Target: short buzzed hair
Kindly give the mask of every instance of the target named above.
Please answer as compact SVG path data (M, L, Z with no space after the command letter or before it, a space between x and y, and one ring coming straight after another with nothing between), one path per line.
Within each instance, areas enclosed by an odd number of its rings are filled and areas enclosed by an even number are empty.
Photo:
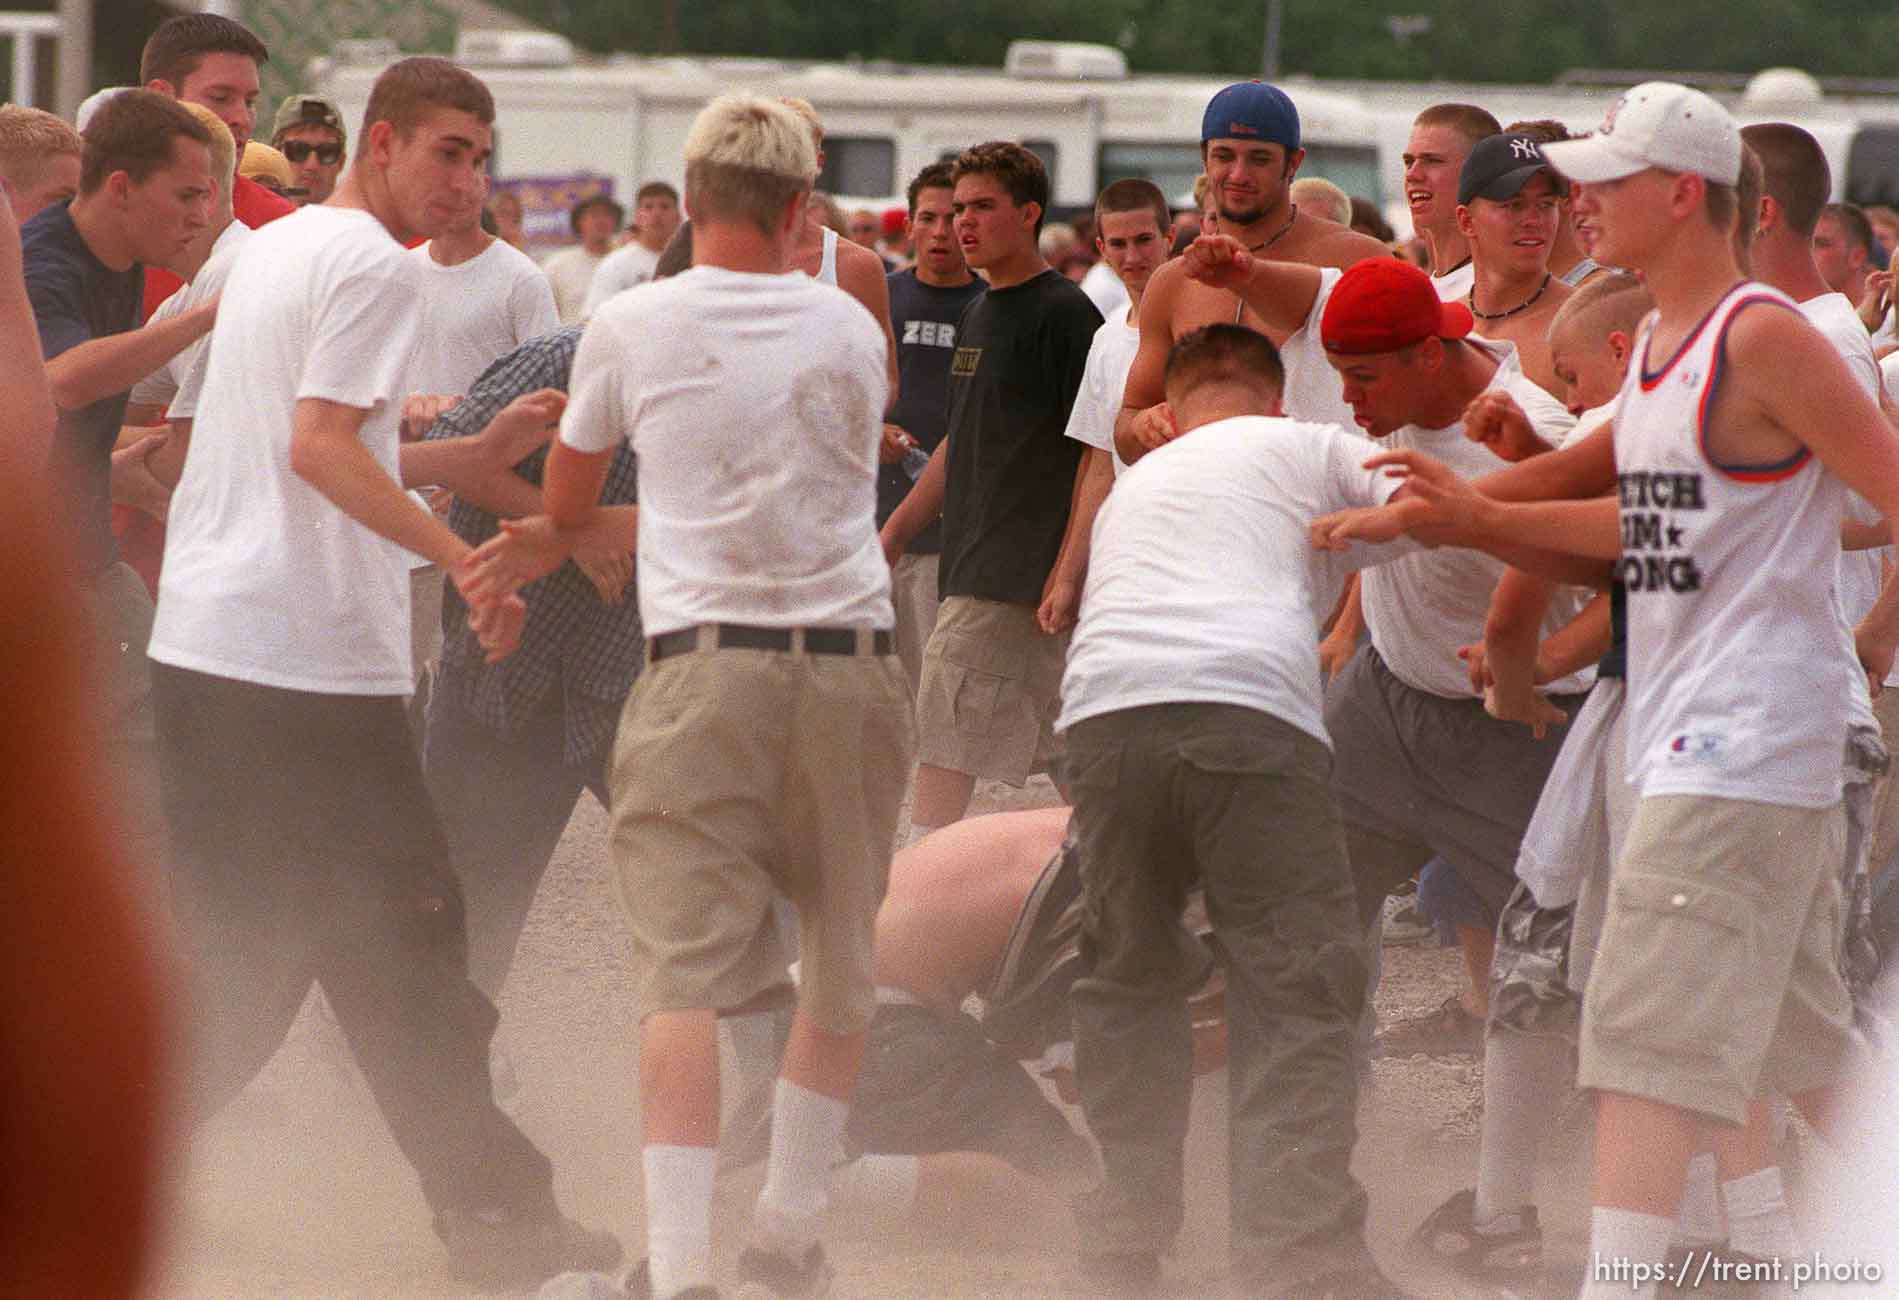
M1171 222L1171 212L1164 194L1156 184L1144 178L1126 178L1110 183L1098 196L1094 209L1097 238L1102 217L1109 213L1119 213L1150 209L1154 214L1157 231L1164 233Z
M1832 192L1830 167L1821 146L1810 133L1791 123L1767 123L1747 126L1741 130L1742 141L1759 158L1763 173L1763 194L1774 199L1793 233L1803 238L1810 238Z
M1247 327L1219 321L1196 329L1179 339L1168 352L1164 378L1164 391L1169 404L1176 403L1208 383L1233 383L1257 389L1263 397L1278 398L1284 390L1284 367L1277 349L1266 336Z
M137 184L174 162L175 141L182 138L211 148L211 134L182 104L168 96L140 89L130 89L112 97L94 112L83 135L84 146L79 192L83 195L95 194L111 174L122 170Z
M1562 122L1552 119L1532 119L1511 123L1503 129L1506 134L1528 136L1539 144L1561 143L1578 137Z
M1862 209L1852 203L1835 203L1826 205L1823 210L1823 215L1833 218L1839 225L1843 236L1849 243L1856 244L1870 257L1876 239L1870 223Z
M1018 143L1006 141L990 141L965 149L956 159L953 170L953 180L959 181L966 176L985 175L994 178L1018 208L1033 201L1039 207L1035 229L1039 236L1048 207L1050 187L1046 168L1038 156Z
M678 192L672 185L664 181L655 180L647 182L639 187L635 195L636 204L649 198L668 198L678 203Z
M806 125L812 134L816 146L822 149L824 130L821 118L813 105L807 99L797 96L783 96L778 101L798 116Z
M177 92L208 54L229 53L248 58L260 65L269 61L268 51L262 41L242 24L216 14L194 13L174 16L161 23L146 41L141 54L140 83L147 86L154 80L164 80Z
M1351 196L1333 182L1322 177L1312 176L1295 179L1288 193L1295 205L1305 203L1312 211L1312 215L1321 216L1342 225L1350 225L1352 218Z
M208 144L212 173L227 202L232 188L232 178L238 167L238 157L234 138L228 127L217 114L199 104L180 101L183 107L204 126L210 137Z
M40 175L44 162L59 156L83 157L84 143L78 131L60 117L40 109L10 104L0 107L0 175L17 187Z
M1586 321L1595 335L1606 338L1608 333L1619 330L1631 334L1654 305L1652 296L1642 280L1628 271L1606 270L1592 277L1565 300L1551 321L1548 331L1551 335L1578 322Z
M1479 106L1457 102L1447 102L1430 106L1420 112L1414 121L1414 127L1444 127L1456 131L1470 146L1487 137L1501 133L1501 128L1494 115Z
M774 231L784 209L794 196L810 191L818 174L817 150L807 123L783 102L752 95L729 95L716 98L695 117L684 146L687 204L697 221L747 221L769 236Z
M907 207L911 216L915 214L919 195L923 190L933 188L953 189L953 166L946 160L927 165L911 180L907 188Z
M495 114L494 100L487 87L478 77L448 59L431 56L413 56L390 65L375 79L364 115L363 131L365 138L373 124L386 121L405 139L433 112L442 109L467 112L483 124L492 126Z

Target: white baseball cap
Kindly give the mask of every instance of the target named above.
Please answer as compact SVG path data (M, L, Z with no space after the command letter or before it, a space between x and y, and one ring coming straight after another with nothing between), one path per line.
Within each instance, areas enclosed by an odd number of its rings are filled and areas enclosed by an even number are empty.
M1704 93L1675 83L1647 82L1630 89L1611 108L1598 132L1580 139L1543 145L1544 157L1566 177L1584 184L1617 180L1649 168L1696 174L1726 186L1738 183L1742 167L1743 144L1739 126L1724 107Z

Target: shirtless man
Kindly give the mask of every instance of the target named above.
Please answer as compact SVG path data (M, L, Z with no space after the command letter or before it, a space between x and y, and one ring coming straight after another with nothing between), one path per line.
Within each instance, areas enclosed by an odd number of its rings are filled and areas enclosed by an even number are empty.
M1559 183L1561 218L1549 257L1549 267L1559 282L1571 288L1578 288L1599 272L1606 269L1589 257L1582 245L1575 218L1571 184L1564 180ZM1503 129L1506 134L1528 136L1543 145L1577 138L1566 125L1553 119L1537 119L1511 123Z
M1573 290L1557 280L1549 263L1555 239L1563 224L1562 201L1567 190L1544 161L1538 141L1527 134L1500 133L1476 143L1459 175L1457 225L1472 251L1473 286L1465 297L1483 337L1516 344L1525 375L1545 390L1557 393L1560 382L1553 369L1547 339L1550 324Z
M1203 118L1202 145L1209 197L1218 211L1219 232L1257 255L1334 270L1311 310L1315 316L1339 271L1367 258L1389 255L1383 244L1337 223L1298 211L1287 195L1303 158L1298 114L1290 99L1275 87L1248 81L1224 88L1210 100ZM1225 322L1245 324L1266 334L1280 351L1286 369L1285 408L1288 416L1352 427L1337 383L1307 322L1265 322L1231 292L1192 281L1176 262L1155 271L1141 305L1141 343L1130 371L1114 433L1116 450L1128 464L1174 436L1161 389L1166 357L1175 341L1203 325Z
M1460 298L1471 289L1470 251L1467 239L1457 226L1455 201L1462 165L1476 142L1501 131L1495 117L1482 108L1462 103L1447 103L1430 106L1417 116L1403 155L1405 193L1415 231L1431 251L1427 268L1442 298Z

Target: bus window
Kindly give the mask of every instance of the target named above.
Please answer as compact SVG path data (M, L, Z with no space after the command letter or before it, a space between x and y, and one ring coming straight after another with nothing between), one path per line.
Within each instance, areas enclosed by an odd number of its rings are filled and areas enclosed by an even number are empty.
M825 161L815 188L834 194L861 197L887 196L898 192L895 174L895 143L888 138L872 137L826 136L824 143Z
M1058 157L1058 147L1053 141L1036 139L1025 139L1020 143L1042 161L1050 183L1051 192L1055 186Z
M1849 149L1845 189L1846 200L1862 206L1899 204L1899 125L1861 126L1854 134Z
M1103 143L1098 156L1098 177L1101 187L1130 176L1152 180L1172 202L1190 206L1194 182L1203 170L1200 147L1193 144L1131 143ZM1376 151L1370 147L1309 144L1298 175L1323 177L1339 185L1347 194L1366 198L1375 204L1382 203Z

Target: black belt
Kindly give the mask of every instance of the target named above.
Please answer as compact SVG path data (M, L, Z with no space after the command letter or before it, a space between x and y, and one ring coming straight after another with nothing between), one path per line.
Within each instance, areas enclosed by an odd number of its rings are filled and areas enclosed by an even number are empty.
M804 653L853 656L862 653L885 655L894 654L894 636L890 630L878 629L871 634L869 651L860 650L860 630L848 628L815 628L785 629L733 624L710 625L714 647L721 649L739 648L790 652L801 638ZM709 629L703 626L677 630L647 640L649 661L655 662L668 657L695 651L701 646L701 633Z

